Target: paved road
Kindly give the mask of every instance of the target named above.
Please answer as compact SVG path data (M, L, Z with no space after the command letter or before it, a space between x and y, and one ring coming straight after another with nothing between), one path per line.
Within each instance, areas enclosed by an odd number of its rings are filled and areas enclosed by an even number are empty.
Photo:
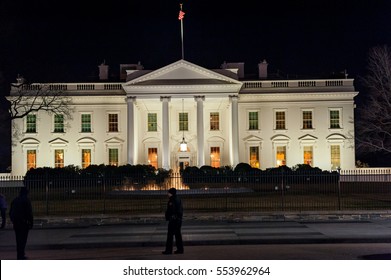
M391 220L375 220L373 221L348 221L340 222L336 221L316 222L241 222L237 223L225 222L188 221L183 224L183 237L186 248L185 255L175 255L167 256L161 255L165 240L166 232L166 223L142 224L123 224L96 226L74 227L70 226L38 229L34 229L30 232L27 249L27 255L32 259L138 259L142 260L155 259L217 259L314 259L391 259ZM15 239L12 229L0 230L0 259L15 259Z
M134 247L112 248L100 248L88 249L84 248L64 249L31 249L27 251L29 259L38 260L356 260L360 259L373 260L391 260L391 243L354 243L352 244L273 244L251 245L213 245L187 246L185 254L181 255L170 255L168 256L160 254L164 247ZM0 258L10 260L15 259L15 255L14 251L1 251Z

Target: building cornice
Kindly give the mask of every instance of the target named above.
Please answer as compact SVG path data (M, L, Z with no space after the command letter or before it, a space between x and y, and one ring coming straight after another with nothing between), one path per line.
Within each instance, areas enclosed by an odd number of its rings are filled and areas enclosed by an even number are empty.
M321 93L315 92L303 92L299 93L271 93L267 94L261 93L246 94L240 93L240 99L239 103L244 103L256 101L263 102L279 102L284 101L291 102L295 102L295 101L299 102L324 101L332 100L347 101L351 102L358 93L359 92L319 92Z

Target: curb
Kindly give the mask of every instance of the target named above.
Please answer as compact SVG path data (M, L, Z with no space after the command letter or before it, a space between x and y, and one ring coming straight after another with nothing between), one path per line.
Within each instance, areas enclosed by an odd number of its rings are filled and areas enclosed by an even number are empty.
M303 212L275 212L271 213L247 212L210 212L206 213L202 212L184 215L184 221L237 222L265 222L276 221L280 222L287 221L305 222L318 221L332 221L336 222L359 221L391 220L391 210L377 211L363 211L339 211L315 212L311 211ZM55 217L38 217L34 219L34 228L64 227L85 227L95 225L147 224L156 224L165 223L164 216L161 212L160 214L140 215L120 215L116 216L110 215L103 215Z

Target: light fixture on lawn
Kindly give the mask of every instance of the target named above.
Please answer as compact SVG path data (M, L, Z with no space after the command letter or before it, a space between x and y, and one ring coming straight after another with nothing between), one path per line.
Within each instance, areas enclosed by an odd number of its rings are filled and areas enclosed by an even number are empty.
M184 137L184 99L182 99L182 128L183 136L182 140L180 144L180 151L182 152L186 152L187 150L187 144Z

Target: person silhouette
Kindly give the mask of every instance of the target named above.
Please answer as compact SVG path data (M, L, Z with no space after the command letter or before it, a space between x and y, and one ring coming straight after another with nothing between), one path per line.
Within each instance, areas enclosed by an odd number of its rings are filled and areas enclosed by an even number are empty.
M4 229L6 225L6 215L7 205L6 198L1 192L0 195L0 208L2 221L1 224L1 229Z
M11 202L11 205L9 215L11 220L13 224L13 228L15 233L17 250L17 260L26 259L28 258L25 255L25 249L27 241L29 231L33 226L33 215L31 202L28 196L28 190L25 186L20 189L19 195Z
M166 244L165 251L162 252L162 254L172 254L173 246L173 239L175 235L175 239L177 250L173 253L178 254L183 254L184 250L182 237L181 230L183 214L183 208L181 199L177 196L177 192L175 188L170 188L168 191L168 195L169 199L167 204L167 208L165 212L165 218L168 223L168 227Z

